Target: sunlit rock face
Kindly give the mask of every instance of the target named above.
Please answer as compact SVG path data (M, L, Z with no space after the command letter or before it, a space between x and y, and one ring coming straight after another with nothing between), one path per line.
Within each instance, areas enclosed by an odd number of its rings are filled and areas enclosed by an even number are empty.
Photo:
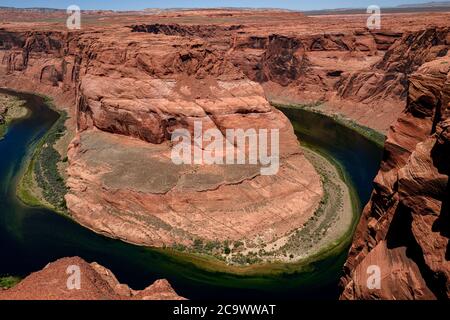
M341 280L344 290L341 297L345 299L417 299L446 298L450 297L450 282L449 241L450 235L449 212L449 175L450 143L449 136L450 118L450 80L449 33L438 31L429 31L412 35L396 46L405 46L410 49L416 60L418 56L423 56L421 66L408 78L408 96L406 108L389 131L385 146L384 158L379 172L374 181L375 188L370 201L365 208L354 239L345 268L346 276ZM381 285L379 289L371 289L367 287L367 268L372 265L379 266L381 273ZM424 38L445 42L445 48L440 48L438 56L434 59L429 58L430 50L421 51L422 47L428 45Z
M24 279L12 288L5 290L0 290L0 300L184 300L184 298L177 295L166 279L156 281L143 290L132 290L128 285L119 283L119 282L111 271L95 262L89 263L78 257L71 257L69 258L63 258L50 263L41 270L33 273Z
M227 35L239 31L238 27L216 27L183 29L166 27L165 32L133 32L135 28L120 26L113 29L100 29L75 32L4 31L3 72L4 82L13 88L26 78L33 90L53 94L62 101L66 97L75 104L68 108L77 133L68 148L67 208L72 217L85 226L103 234L133 243L158 247L178 245L192 245L195 240L212 241L231 241L244 240L252 244L272 242L302 226L315 212L323 193L320 177L303 155L291 124L285 116L270 105L260 84L248 77L243 70L231 61ZM214 128L226 139L225 133L229 129L256 130L276 130L279 134L279 168L271 175L261 175L261 164L190 164L176 165L171 156L173 131L183 129L195 135L195 123L201 123L202 133ZM235 141L230 141L231 149L235 148Z

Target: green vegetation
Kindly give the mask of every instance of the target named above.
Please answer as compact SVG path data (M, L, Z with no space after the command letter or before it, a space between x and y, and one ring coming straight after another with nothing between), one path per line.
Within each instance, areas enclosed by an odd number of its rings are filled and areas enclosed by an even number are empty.
M0 141L3 138L6 133L7 129L7 127L6 123L2 123L1 125L0 123Z
M58 163L62 161L60 154L55 150L54 146L58 139L66 133L65 122L68 115L64 112L60 112L60 116L53 126L43 138L36 145L35 150L30 159L24 173L17 186L17 194L20 200L29 206L40 206L49 207L61 213L67 212L64 196L67 192L67 188L64 181L59 172L58 167ZM44 97L45 103L54 109L52 101L48 98ZM41 194L37 196L37 188Z
M32 191L34 188L33 170L34 166L34 161L35 163L34 157L32 157L26 169L17 186L16 193L19 199L24 203L30 206L43 206L42 202L36 197Z
M319 252L299 261L291 262L264 262L259 258L256 257L256 253L252 252L245 256L238 253L232 261L236 264L228 264L223 257L213 256L204 252L202 253L196 252L188 247L182 246L183 250L179 250L181 245L165 248L151 248L150 250L157 251L165 255L170 259L182 265L198 267L203 270L220 274L226 274L245 277L252 276L260 276L265 277L290 275L313 271L314 267L313 263L327 258L331 258L337 256L347 249L351 241L352 235L358 219L354 219L352 228L342 236L342 238L337 240ZM353 208L355 210L359 207L356 203ZM351 194L352 200L357 201L353 198L355 194ZM265 253L257 253L262 255Z
M165 255L170 259L175 261L181 265L193 266L209 272L228 274L235 276L241 276L245 277L252 276L268 276L277 275L294 274L311 271L313 270L312 263L327 257L331 257L340 253L345 247L340 247L340 249L332 250L328 251L326 255L314 256L299 262L290 263L274 262L259 263L256 261L250 264L244 264L244 260L240 265L236 264L232 265L225 263L225 261L209 255L189 252L181 252L173 248L152 248L151 250L157 251Z
M170 249L191 254L197 254L210 256L214 257L219 260L225 261L223 254L228 255L231 251L229 245L229 241L222 241L224 242L216 241L206 241L206 242L198 238L193 240L193 246L187 246L180 244L176 244L170 247Z
M12 287L19 283L22 279L20 277L10 276L3 276L5 277L0 277L0 288L5 289L11 288Z
M331 118L338 123L354 131L363 136L367 139L373 142L382 148L384 147L385 135L374 129L361 125L356 122L341 115L337 114L330 114L320 109L324 104L319 102L308 104L280 104L271 102L271 104L276 107L282 107L296 109L302 109L307 110L311 112L317 113L327 117Z
M64 124L67 118L66 114L63 113L48 134L42 147L37 155L34 168L36 180L38 185L43 191L43 198L59 211L66 211L66 205L64 197L67 192L67 188L64 181L59 172L58 167L58 162L62 161L60 154L55 150L54 145L57 140L64 134L66 129Z
M321 177L324 194L313 216L306 222L302 228L297 230L289 239L278 251L284 252L285 254L305 251L313 246L313 244L318 242L325 236L328 229L336 220L336 212L343 209L343 197L344 195L341 186L331 179L325 169L314 159L309 159L313 156L308 157L308 155L311 151L304 149L307 157L314 166ZM294 257L292 254L289 255Z
M24 106L24 101L19 99L16 97L4 94L0 94L0 140L3 138L7 131L9 124L13 121L27 116L29 110Z

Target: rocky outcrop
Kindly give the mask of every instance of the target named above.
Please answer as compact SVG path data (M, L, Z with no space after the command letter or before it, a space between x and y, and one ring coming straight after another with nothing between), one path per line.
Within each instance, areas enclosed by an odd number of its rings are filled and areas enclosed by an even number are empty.
M197 239L208 241L245 240L251 242L260 237L269 242L305 222L312 213L321 195L320 179L301 153L290 123L282 114L269 105L260 86L249 79L224 57L227 52L198 39L177 38L177 45L171 45L165 38L149 46L150 42L161 38L150 33L135 33L119 46L109 51L110 41L99 41L90 46L88 56L92 56L86 73L80 81L77 116L78 134L68 152L70 164L68 184L71 190L66 198L71 213L78 221L95 230L136 243L157 246L181 244L190 245ZM195 121L201 122L203 131L214 127L224 134L227 129L240 128L268 129L275 128L280 130L280 153L282 161L279 173L273 176L260 176L258 166L222 165L198 166L179 166L172 163L170 156L172 131L180 128L187 129L193 134ZM105 81L105 74L109 74L111 81ZM281 203L291 203L288 209ZM107 150L117 150L113 155Z
M13 31L0 29L0 75L1 86L14 89L41 93L52 97L61 109L65 109L69 114L73 114L73 104L75 100L81 58L77 43L77 33L50 31Z
M389 132L386 142L383 161L379 172L374 182L374 190L370 201L365 208L354 238L345 267L345 276L342 280L343 290L342 299L426 299L450 297L450 248L449 199L450 113L450 57L447 52L449 45L448 41L445 48L437 48L428 51L441 52L436 59L422 64L409 78L407 107ZM368 269L371 265L379 266L381 273L381 288L370 289L367 285ZM432 36L429 31L407 39L413 39L410 45L415 48L417 42L424 37L431 37L436 43L446 37L439 33ZM417 50L411 50L419 56L429 57ZM410 64L401 63L405 67Z
M0 290L0 300L184 300L184 298L178 296L170 285L167 280L157 280L153 284L142 290L134 290L130 288L125 284L120 283L111 271L95 262L89 263L78 257L73 257L69 258L63 258L49 264L39 271L35 272L28 276L12 288L5 290Z
M251 79L227 58L228 48L197 36L170 35L148 32L133 32L127 27L123 26L112 31L71 33L38 31L19 33L9 32L10 37L21 41L9 41L8 49L1 52L4 71L3 84L13 87L21 86L24 79L32 79L21 88L34 86L47 93L59 92L76 93L76 108L69 110L76 123L76 135L69 147L68 156L69 161L66 202L69 212L75 220L97 232L133 243L158 247L183 245L192 246L195 241L219 243L219 249L228 241L243 241L256 250L260 242L272 242L302 226L313 215L322 195L322 187L319 175L300 151L297 139L287 118L269 104L260 85ZM261 164L233 165L175 165L171 158L171 133L178 128L186 129L193 134L195 121L201 122L203 134L207 129L216 128L225 136L227 129L278 129L280 137L280 168L276 174L264 176L260 173ZM236 153L235 141L229 141L227 148ZM189 28L195 32L203 28Z
M407 78L424 63L446 55L448 50L448 37L450 33L448 28L431 28L417 32L404 34L401 39L391 46L387 50L382 59L365 72L354 72L344 75L336 86L337 90L339 96L348 99L371 102L387 100L396 101L405 101L408 83Z
M372 32L359 30L353 30L348 32L341 32L318 34L271 34L265 37L237 37L232 58L234 63L240 66L250 78L261 83L269 99L280 103L326 103L325 109L331 112L339 112L363 124L381 131L387 130L388 124L394 122L404 105L404 89L398 81L399 76L383 76L381 71L374 67L385 55L386 51L394 42L402 37L402 33L385 31ZM380 96L383 100L380 104Z

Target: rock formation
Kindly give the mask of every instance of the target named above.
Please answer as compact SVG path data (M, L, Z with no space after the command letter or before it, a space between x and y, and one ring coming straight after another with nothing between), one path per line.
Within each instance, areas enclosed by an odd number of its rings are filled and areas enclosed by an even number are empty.
M257 246L258 241L271 242L302 226L313 215L322 195L321 178L300 151L297 139L287 118L269 104L260 85L250 79L226 57L229 48L190 34L201 31L205 28L195 28L185 33L176 28L165 28L171 35L162 35L151 32L133 32L133 28L123 26L118 29L77 33L30 31L22 32L2 31L3 45L2 57L5 85L10 87L23 86L23 78L32 79L31 84L48 92L76 93L76 108L69 111L76 120L76 135L69 147L68 156L69 161L66 202L70 215L81 224L98 232L133 243L154 246L192 245L196 240L221 242L243 240L251 246ZM202 122L203 132L214 127L224 134L227 129L278 129L280 136L280 169L276 175L260 175L260 165L175 165L171 159L171 135L174 130L184 128L193 133L195 121ZM218 32L230 32L239 28L218 28ZM232 149L235 142L230 140Z
M410 35L392 49L390 69L409 68L415 64L421 64L408 80L407 106L389 132L386 140L383 161L379 172L374 181L374 190L370 201L365 208L354 238L345 269L346 274L342 281L344 288L341 298L346 299L425 299L450 297L450 261L449 186L450 142L449 137L450 117L450 59L448 52L450 45L450 34L448 30L430 30ZM379 266L381 273L381 288L369 289L366 284L368 276L367 268L372 265ZM441 45L430 50L431 43ZM405 59L397 60L400 52Z
M134 290L130 288L125 284L121 284L110 270L94 262L90 264L78 257L73 257L69 258L63 258L49 264L41 270L31 274L24 279L12 288L5 290L0 290L0 300L185 300L181 296L180 298L166 280L157 280L153 284L142 290ZM80 276L79 280L74 277Z

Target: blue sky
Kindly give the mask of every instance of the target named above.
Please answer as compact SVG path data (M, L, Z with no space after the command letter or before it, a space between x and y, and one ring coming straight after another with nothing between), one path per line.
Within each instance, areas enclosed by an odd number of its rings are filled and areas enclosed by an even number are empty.
M392 7L400 4L421 3L430 1L432 0L277 0L193 0L189 1L175 0L157 0L153 1L137 0L118 1L96 0L64 0L58 1L40 0L19 0L0 0L0 6L23 7L35 7L66 8L72 4L76 4L82 9L101 9L124 10L134 10L146 8L165 8L188 7L257 7L261 8L268 7L284 8L302 10L309 10L331 8L366 7L373 4L379 5L381 7Z

